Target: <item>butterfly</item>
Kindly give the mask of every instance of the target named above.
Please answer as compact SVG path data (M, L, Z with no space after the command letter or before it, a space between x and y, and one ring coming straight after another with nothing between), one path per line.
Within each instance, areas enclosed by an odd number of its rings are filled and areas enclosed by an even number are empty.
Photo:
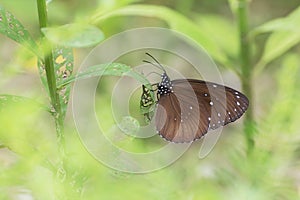
M150 54L146 53L149 56L156 62L154 63L144 60L144 62L149 63L159 68L164 72L161 75L161 82L153 84L151 85L157 89L153 90L148 86L143 85L143 91L140 103L140 107L144 109L144 116L150 121L154 113L150 108L155 107L155 123L156 129L159 135L168 141L177 143L192 142L204 136L209 130L213 130L239 119L246 111L249 105L249 100L245 95L238 91L229 87L215 83L194 79L181 79L171 80L163 66ZM155 92L156 90L156 100L151 92ZM149 112L145 112L145 110L150 110Z

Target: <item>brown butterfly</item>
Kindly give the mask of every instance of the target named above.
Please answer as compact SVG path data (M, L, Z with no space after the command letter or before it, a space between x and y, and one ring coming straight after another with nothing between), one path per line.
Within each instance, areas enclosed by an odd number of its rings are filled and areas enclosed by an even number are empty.
M157 101L153 100L150 95L150 91L147 87L143 86L143 93L141 99L141 107L150 107L156 103L155 122L156 129L159 135L169 141L177 143L190 142L197 140L206 134L209 129L215 129L235 121L243 115L249 106L249 102L247 97L239 91L233 89L216 83L208 82L202 80L190 79L182 79L170 80L170 79L162 65L151 55L146 53L149 56L157 63L146 61L143 62L149 63L163 70L163 74L161 76L161 82L151 85L157 87Z

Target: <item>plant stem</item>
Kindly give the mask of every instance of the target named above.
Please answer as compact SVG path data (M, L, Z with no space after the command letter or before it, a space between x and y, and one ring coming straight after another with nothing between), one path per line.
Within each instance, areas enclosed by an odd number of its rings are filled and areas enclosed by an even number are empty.
M249 31L248 18L248 14L247 10L248 2L247 0L239 0L238 5L237 16L240 41L240 55L241 71L242 87L245 94L248 98L250 103L248 110L245 114L245 130L247 146L247 152L250 153L254 147L254 140L253 138L254 134L254 130L255 130L253 126L254 122L253 111L252 85L252 78L253 74L252 73L251 60L250 43L247 36Z
M54 66L53 59L52 46L50 42L43 36L43 41L47 45L43 45L44 60L45 67L48 86L51 101L51 105L54 110L53 114L54 114L55 123L56 127L57 139L59 147L59 150L61 158L61 166L63 166L63 162L65 155L65 143L63 131L63 121L61 107L59 97L59 95L57 91L56 79ZM48 27L47 26L47 11L46 4L45 0L37 0L37 3L39 19L40 28ZM58 171L62 171L62 169L58 169Z

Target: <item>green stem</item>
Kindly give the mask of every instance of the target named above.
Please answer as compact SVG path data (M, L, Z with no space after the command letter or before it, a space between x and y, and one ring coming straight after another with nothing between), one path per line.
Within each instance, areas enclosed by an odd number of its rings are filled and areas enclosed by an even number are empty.
M248 98L250 103L248 110L245 115L245 130L247 146L247 153L251 152L254 147L254 138L253 140L254 130L255 130L252 125L254 124L253 108L252 87L252 76L253 76L252 72L251 59L250 44L249 40L247 36L249 31L247 6L248 6L247 0L239 0L239 4L237 12L237 16L240 41L240 53L241 71L242 87L245 94Z
M51 43L44 37L43 38L43 42L44 40L46 44L44 50L44 59L46 74L49 92L50 94L51 104L54 109L54 113L56 124L58 137L62 142L63 140L63 122L61 112L61 107L59 98L59 94L57 92L56 79L54 66L53 61L53 56ZM38 11L40 27L41 29L45 27L47 27L47 11L46 4L45 0L37 0Z
M61 159L61 166L59 170L58 168L58 173L61 173L61 171L64 171L63 168L64 159L65 155L65 143L63 131L63 123L62 112L59 97L59 95L57 91L56 79L54 66L53 59L52 46L50 42L43 36L43 38L42 38L46 45L44 45L44 57L44 61L48 86L51 102L51 104L54 110L53 114L54 116L56 128L57 137ZM37 0L37 3L39 19L40 29L47 27L47 9L45 0Z

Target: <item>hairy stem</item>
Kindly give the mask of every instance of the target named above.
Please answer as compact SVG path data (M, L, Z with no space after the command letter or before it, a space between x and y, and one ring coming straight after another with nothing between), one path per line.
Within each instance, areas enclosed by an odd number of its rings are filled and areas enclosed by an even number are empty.
M245 94L248 98L250 103L248 110L245 114L245 130L247 146L247 152L250 153L254 147L254 138L253 140L254 130L255 130L253 126L254 122L253 109L252 83L252 75L253 77L252 71L251 60L250 43L247 36L249 31L247 6L248 6L247 0L239 0L238 4L239 2L237 13L238 27L239 31L240 49L241 76L242 82L242 87Z
M44 57L43 59L45 66L46 75L48 86L51 101L51 105L53 109L53 114L55 122L56 128L57 140L59 147L59 151L61 159L60 158L61 162L59 169L57 171L57 175L61 177L61 176L65 176L60 173L65 174L64 170L63 169L65 153L65 143L63 131L63 123L62 112L59 98L59 94L57 93L57 89L55 72L53 60L52 46L50 42L43 36L42 35L42 40L45 44L43 49ZM37 3L39 19L40 28L43 29L41 28L47 27L47 11L46 4L45 0L37 0Z

